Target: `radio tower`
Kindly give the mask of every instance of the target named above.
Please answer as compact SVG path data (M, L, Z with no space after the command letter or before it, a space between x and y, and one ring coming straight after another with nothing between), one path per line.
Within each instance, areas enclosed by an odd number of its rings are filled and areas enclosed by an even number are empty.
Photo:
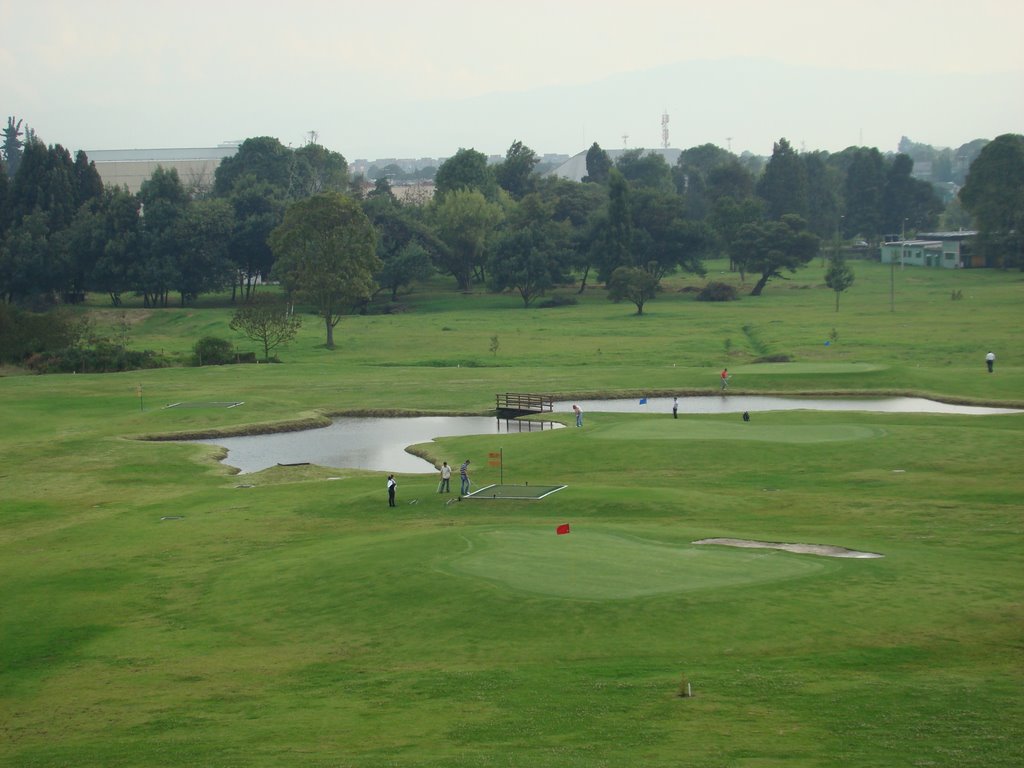
M669 122L669 115L666 110L661 117L662 135L662 146L667 149L669 146L669 130L668 126Z

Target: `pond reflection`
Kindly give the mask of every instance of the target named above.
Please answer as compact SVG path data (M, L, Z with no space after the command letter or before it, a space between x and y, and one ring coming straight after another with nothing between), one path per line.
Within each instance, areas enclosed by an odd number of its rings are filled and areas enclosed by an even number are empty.
M326 428L291 432L195 440L189 442L218 445L229 450L225 463L239 469L242 474L260 471L271 466L308 463L333 468L353 468L405 473L428 473L434 471L432 463L406 452L406 446L429 442L438 437L547 431L564 425L552 422L508 420L491 417L437 417L368 418L339 418ZM440 457L456 468L468 457L462 456Z

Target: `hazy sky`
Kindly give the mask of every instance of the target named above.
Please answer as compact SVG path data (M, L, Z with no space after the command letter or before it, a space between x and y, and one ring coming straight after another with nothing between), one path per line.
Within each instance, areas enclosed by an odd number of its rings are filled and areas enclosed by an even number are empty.
M1014 0L861 0L855 3L826 0L568 0L493 2L486 0L301 0L291 3L256 0L0 0L0 117L22 117L42 140L75 149L202 147L264 134L298 146L315 130L320 143L350 158L447 156L464 146L499 155L517 138L538 152L576 153L595 140L607 148L660 145L661 113L670 113L671 144L680 148L708 142L769 155L773 141L784 135L799 147L834 151L859 143L893 151L901 135L947 147L1008 132L1024 133L1024 3Z

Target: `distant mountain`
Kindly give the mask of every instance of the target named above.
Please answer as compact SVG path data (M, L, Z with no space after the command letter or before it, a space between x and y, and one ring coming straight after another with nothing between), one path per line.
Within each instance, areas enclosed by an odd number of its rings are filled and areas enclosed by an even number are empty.
M902 135L940 146L957 146L974 139L1021 131L1024 124L1024 72L988 75L946 74L802 67L764 59L727 59L718 61L695 61L619 75L576 86L550 87L521 92L503 92L459 101L425 102L401 105L403 136L386 137L390 144L430 148L418 154L451 154L457 147L473 147L487 154L502 152L517 139L539 152L576 153L596 141L605 149L661 146L661 114L670 113L670 145L686 148L709 142L741 152L770 155L773 142L784 136L799 149L838 151L850 145L876 146L883 151L896 151Z

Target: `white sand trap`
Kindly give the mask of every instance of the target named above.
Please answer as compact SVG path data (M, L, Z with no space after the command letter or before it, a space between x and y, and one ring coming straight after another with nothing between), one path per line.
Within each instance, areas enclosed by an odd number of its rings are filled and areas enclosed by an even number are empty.
M727 538L709 538L691 542L698 545L709 544L746 548L762 548L775 549L804 554L811 554L830 557L853 558L880 558L884 555L874 553L851 550L841 547L829 545L799 544L768 542Z

